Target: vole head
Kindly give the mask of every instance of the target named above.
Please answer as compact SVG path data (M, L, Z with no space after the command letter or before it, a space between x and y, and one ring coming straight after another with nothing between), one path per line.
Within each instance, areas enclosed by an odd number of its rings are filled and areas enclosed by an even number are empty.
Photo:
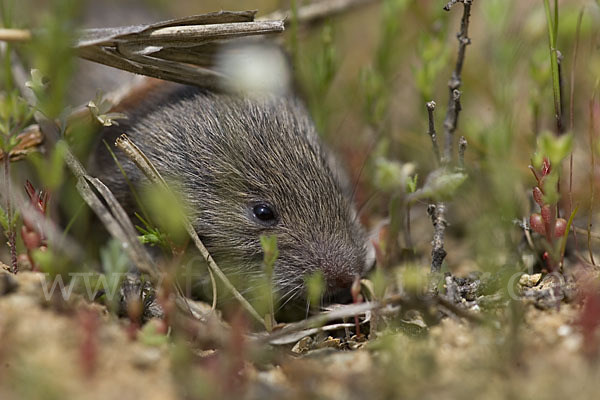
M274 281L281 295L301 297L304 293L306 276L319 271L323 273L328 294L350 287L355 277L365 274L373 259L365 232L359 222L349 195L329 154L321 144L307 112L298 100L290 97L267 97L252 99L192 90L173 99L160 111L146 117L136 127L143 149L161 172L179 182L196 230L215 259L223 268L247 278L260 273L263 256L260 235L276 235L279 254L274 271Z

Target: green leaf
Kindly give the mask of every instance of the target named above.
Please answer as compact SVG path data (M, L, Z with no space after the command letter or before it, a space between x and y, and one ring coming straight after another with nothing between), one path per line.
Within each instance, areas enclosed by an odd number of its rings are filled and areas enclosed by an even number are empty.
M144 244L148 244L152 246L157 246L162 248L166 250L170 249L169 239L167 235L160 231L158 227L153 227L143 218L137 213L135 213L136 217L144 224L145 228L137 225L134 227L142 234L139 238L140 242Z
M544 178L544 191L543 202L546 204L557 204L560 197L560 194L557 189L558 180L560 175L557 168L551 170L551 173Z
M269 281L272 274L275 263L279 255L279 251L277 245L277 235L261 235L260 240L264 255L263 265L265 272L269 278Z
M139 332L138 336L138 340L145 345L154 347L161 346L169 342L169 337L164 334L159 332L156 324L152 323L146 323Z
M115 274L119 275L125 273L129 267L129 260L122 248L122 245L118 241L111 239L105 247L100 250L100 257L103 270L107 275Z
M558 136L553 135L550 131L545 131L538 137L538 152L535 157L536 161L540 161L539 158L544 156L548 158L552 165L556 166L571 153L573 145L573 136L571 133Z
M16 213L15 211L12 217L11 225L13 230L15 230L20 216L20 213L17 211Z
M42 99L46 90L48 86L45 78L40 70L36 69L31 69L31 79L24 84L28 87L33 91L38 101Z
M380 157L375 160L375 168L374 183L376 187L384 191L389 192L405 189L410 175L414 172L414 164L408 163L403 164L399 162L386 159L387 158Z
M467 179L468 175L462 172L453 172L447 171L445 168L441 168L430 173L425 182L424 186L410 195L408 200L412 202L423 199L430 199L436 201L442 201L451 199L456 191L464 182Z
M413 175L415 176L409 177L408 176L406 188L407 192L408 193L413 193L415 192L417 188L418 174Z
M87 105L87 107L90 111L93 117L103 126L108 127L114 125L118 126L117 119L126 119L128 116L122 113L110 112L113 106L111 102L103 98L101 93L99 92L94 99L90 101Z
M0 224L5 231L8 231L9 229L8 216L5 210L0 206Z
M307 291L307 298L310 304L317 306L320 304L321 296L323 294L325 287L325 280L322 271L316 271L305 278L306 285Z

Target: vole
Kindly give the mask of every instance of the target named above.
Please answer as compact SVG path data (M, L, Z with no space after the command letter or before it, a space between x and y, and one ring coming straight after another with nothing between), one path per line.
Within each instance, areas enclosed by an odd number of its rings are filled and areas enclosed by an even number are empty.
M301 101L291 95L266 95L259 97L245 97L238 94L219 93L177 84L168 84L137 107L122 124L103 133L113 144L116 136L124 132L136 143L166 179L177 183L195 229L218 264L227 272L238 272L242 276L256 276L263 258L260 235L276 235L279 254L274 271L274 283L282 295L303 297L306 275L321 271L325 279L327 294L349 288L355 278L364 274L374 262L373 251L351 201L351 193L331 154L321 142L307 111ZM110 187L126 208L132 209L134 204L128 185L104 146L99 146L96 157L100 178ZM138 186L146 180L136 166L121 155L120 160L129 179Z

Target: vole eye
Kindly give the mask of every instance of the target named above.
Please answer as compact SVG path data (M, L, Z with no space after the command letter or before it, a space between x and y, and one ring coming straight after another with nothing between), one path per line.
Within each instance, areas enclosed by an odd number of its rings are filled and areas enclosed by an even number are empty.
M277 221L277 217L275 212L272 206L268 204L264 203L258 203L253 206L252 209L253 216L262 223L268 225L274 225Z

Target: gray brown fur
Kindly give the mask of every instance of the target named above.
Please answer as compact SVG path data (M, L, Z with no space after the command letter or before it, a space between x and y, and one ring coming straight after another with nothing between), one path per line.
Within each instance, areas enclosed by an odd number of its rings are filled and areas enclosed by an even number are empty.
M275 281L282 294L302 295L305 275L319 270L324 273L329 291L348 287L356 276L364 273L369 258L367 240L364 230L358 221L349 196L303 105L297 99L290 97L241 98L234 95L207 92L200 89L175 85L170 89L150 99L122 125L105 133L110 141L124 131L141 148L167 180L178 182L196 230L216 261L227 270L238 270L249 277L259 271L262 258L260 234L277 235L279 254L275 269ZM101 165L101 177L128 208L133 207L128 187L104 147L100 146L96 165ZM279 217L277 225L266 227L253 217L251 205L259 202L268 202L274 206ZM120 157L128 176L135 182L143 182L141 174L133 164Z

